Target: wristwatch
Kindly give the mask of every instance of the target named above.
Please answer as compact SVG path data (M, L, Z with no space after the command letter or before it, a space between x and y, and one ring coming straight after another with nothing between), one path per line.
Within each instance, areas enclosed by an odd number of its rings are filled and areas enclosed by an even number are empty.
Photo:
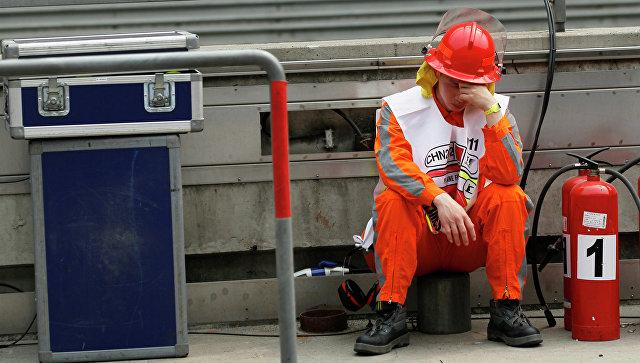
M497 102L496 102L488 109L483 112L485 113L483 114L488 115L499 112L501 108L499 103Z

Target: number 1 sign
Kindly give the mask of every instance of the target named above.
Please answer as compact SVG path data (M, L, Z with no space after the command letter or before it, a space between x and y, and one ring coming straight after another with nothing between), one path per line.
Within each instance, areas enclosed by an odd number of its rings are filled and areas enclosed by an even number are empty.
M577 278L583 280L616 280L617 265L616 250L617 248L615 235L605 235L601 236L595 235L578 235L577 264Z

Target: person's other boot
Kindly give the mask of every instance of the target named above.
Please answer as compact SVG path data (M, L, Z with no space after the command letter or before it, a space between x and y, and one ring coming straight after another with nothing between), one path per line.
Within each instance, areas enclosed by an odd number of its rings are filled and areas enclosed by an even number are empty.
M377 312L379 317L375 322L371 328L367 330L364 334L357 338L354 348L354 352L366 354L382 354L390 352L394 347L403 347L409 345L409 332L406 325L406 308L401 305L394 303L382 303L382 308Z
M520 304L518 300L491 300L490 305L490 321L488 325L487 332L488 339L494 341L501 341L510 346L521 347L534 346L539 344L543 341L541 333L530 322L521 309Z

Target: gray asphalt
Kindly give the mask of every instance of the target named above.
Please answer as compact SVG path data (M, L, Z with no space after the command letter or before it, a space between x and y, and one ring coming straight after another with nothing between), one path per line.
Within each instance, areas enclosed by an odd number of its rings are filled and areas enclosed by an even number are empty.
M622 306L621 315L633 317L622 319L620 340L605 342L580 342L571 339L571 334L563 329L561 318L557 327L547 328L545 319L535 318L531 321L542 330L544 341L542 345L534 348L515 348L486 340L486 332L487 320L478 315L472 322L472 330L466 333L451 335L428 335L417 332L411 333L411 343L408 347L397 349L386 355L369 357L358 356L353 351L353 344L359 333L355 332L347 335L298 338L298 361L303 362L384 362L397 361L412 362L568 362L640 362L640 306ZM248 361L279 362L278 339L274 337L255 337L191 334L189 337L190 353L187 358L176 359L144 360L136 362L174 362L181 363L204 362L241 362ZM37 362L37 345L28 345L0 350L0 362ZM272 325L261 325L248 327L228 328L217 327L217 331L260 334L273 334L277 332L277 327ZM367 321L349 321L351 330L363 328ZM541 312L529 312L528 316L542 316ZM193 330L210 331L209 327L198 327ZM562 311L553 311L558 314Z

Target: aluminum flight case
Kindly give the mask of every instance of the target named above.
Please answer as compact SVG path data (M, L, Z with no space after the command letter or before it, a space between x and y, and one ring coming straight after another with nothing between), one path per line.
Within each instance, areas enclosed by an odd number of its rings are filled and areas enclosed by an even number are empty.
M32 199L34 209L36 301L38 319L39 361L44 362L74 362L173 357L185 357L188 353L187 308L181 173L180 164L180 140L178 135L155 135L151 136L56 139L34 140L30 142Z
M85 75L67 75L58 77L3 79L7 101L6 115L11 136L16 139L29 139L183 133L201 131L203 126L202 76L195 70L170 70L157 73L129 74L121 73ZM161 32L128 34L6 40L2 41L2 58L28 58L122 53L159 52L173 51L178 52L188 51L198 47L198 39L196 35L184 32Z

